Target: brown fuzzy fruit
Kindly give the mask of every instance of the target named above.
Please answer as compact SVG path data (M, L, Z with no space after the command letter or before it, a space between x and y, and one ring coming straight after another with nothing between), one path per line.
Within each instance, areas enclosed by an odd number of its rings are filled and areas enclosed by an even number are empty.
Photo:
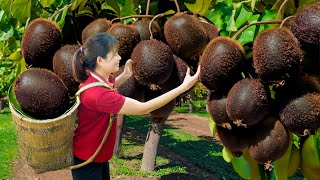
M77 92L79 87L79 83L73 78L72 65L72 63L73 55L78 48L79 50L79 45L65 45L56 52L53 59L53 72L59 76L59 77L64 83L68 89L72 96L73 95Z
M216 26L211 23L206 22L202 21L201 20L201 25L202 25L205 31L205 32L209 38L209 40L211 40L219 36L219 30Z
M280 119L283 124L292 132L298 134L302 136L311 134L315 132L316 130L320 128L320 93L311 93L295 99L290 102L280 113Z
M220 93L219 93L215 91L210 91L208 97L207 101L207 105L208 111L210 115L217 125L221 126L225 128L229 129L233 128L231 126L232 121L229 117L226 111L226 100L227 98Z
M134 49L132 53L131 58L134 62L132 67L134 76L140 84L147 86L153 86L155 89L160 85L166 82L169 78L172 72L174 65L174 61L173 54L169 46L162 42L154 39L150 40L141 41Z
M139 32L140 37L141 41L144 40L149 40L150 38L150 33L149 28L150 20L148 20L142 19L144 20L135 21L133 24ZM155 21L153 21L152 24L151 29L153 37L153 39L160 39L161 35L161 30L159 24Z
M230 90L227 96L226 106L226 110L228 115L233 122L239 126L249 126L257 123L263 119L269 114L270 108L270 96L268 88L257 79L242 79L233 86Z
M31 22L27 27L23 35L21 45L22 53L25 59L26 64L30 67L35 67L44 68L52 70L52 59L55 53L61 46L61 34L60 27L54 22L50 20L42 18L38 18L31 21Z
M253 130L250 128L238 127L232 124L230 129L225 128L221 126L216 126L217 130L217 135L219 140L223 145L224 146L230 150L231 152L236 153L242 152L243 149L247 148L250 144L252 140L252 135L251 135Z
M290 28L292 32L302 45L303 47L307 48L314 47L319 49L320 43L320 2L316 2L305 7L300 11L296 14L292 24Z
M56 118L60 116L65 110L65 104L67 99L67 88L59 77L51 71L44 69L31 68L26 71L22 73L18 76L14 85L14 92L17 100L21 107L24 112L34 118L39 119L47 119Z
M122 59L122 61L120 61L120 65L124 65L127 60L130 59L131 54L135 46L140 42L140 38L139 31L132 25L126 25L119 23L115 23L117 24L114 24L109 28L107 32L113 35L118 39L119 43L119 47L118 52Z
M93 21L84 28L82 32L82 44L86 43L85 42L89 37L101 32L107 32L107 31L111 26L111 21L110 21L105 18L98 18Z
M299 72L300 61L302 60L302 51L300 48L298 40L294 36L288 29L282 28L277 28L273 29L268 29L260 33L259 34L254 41L253 48L253 64L256 72L260 78L266 81L276 81L293 78L297 76Z
M182 58L186 60L192 59L202 53L209 41L209 39L200 21L191 15L182 13L178 13L169 18L166 22L164 26L164 35L167 42L170 47L175 54Z
M243 67L245 63L244 49L238 42L228 37L217 37L211 41L207 46L202 54L200 61L201 68L200 79L204 86L211 90L218 90L222 92L228 92L232 85L242 78L241 73L243 71Z
M255 138L249 148L249 152L252 158L256 160L257 162L265 165L265 168L270 170L271 162L275 161L283 156L289 147L290 135L288 131L276 117L270 116L265 119L258 124L254 126L255 132L251 136Z

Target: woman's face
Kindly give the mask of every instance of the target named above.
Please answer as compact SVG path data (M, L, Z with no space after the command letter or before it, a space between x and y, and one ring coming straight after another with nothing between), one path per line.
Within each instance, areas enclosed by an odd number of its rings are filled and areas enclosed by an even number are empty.
M114 47L116 48L114 48L108 53L104 59L106 60L105 65L104 69L105 67L106 68L105 70L109 72L109 73L113 73L118 71L119 70L119 66L121 58L119 54L118 53L118 48Z

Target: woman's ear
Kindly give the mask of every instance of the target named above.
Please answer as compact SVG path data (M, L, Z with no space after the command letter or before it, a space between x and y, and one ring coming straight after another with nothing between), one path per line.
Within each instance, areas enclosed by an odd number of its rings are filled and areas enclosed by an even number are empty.
M103 58L99 56L96 58L96 62L99 66L100 65L103 63Z

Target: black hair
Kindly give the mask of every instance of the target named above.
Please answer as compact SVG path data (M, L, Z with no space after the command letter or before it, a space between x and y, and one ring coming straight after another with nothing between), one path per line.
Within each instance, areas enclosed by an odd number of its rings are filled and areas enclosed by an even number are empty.
M80 47L74 54L72 62L72 67L73 75L75 80L81 83L85 81L88 77L87 71L85 70L89 70L93 71L96 67L97 57L106 57L107 54L115 48L117 48L119 44L118 40L112 35L104 32L102 33L96 33L98 34L92 36L88 39L86 41L83 46Z

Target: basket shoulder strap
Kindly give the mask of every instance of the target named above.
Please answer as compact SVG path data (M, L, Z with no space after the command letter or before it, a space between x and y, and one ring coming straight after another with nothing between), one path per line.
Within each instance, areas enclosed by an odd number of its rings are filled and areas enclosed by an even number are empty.
M102 82L95 82L88 84L81 88L76 92L76 96L78 96L84 91L90 88L98 86L103 86L111 90L112 90L114 89L107 84L108 83Z

